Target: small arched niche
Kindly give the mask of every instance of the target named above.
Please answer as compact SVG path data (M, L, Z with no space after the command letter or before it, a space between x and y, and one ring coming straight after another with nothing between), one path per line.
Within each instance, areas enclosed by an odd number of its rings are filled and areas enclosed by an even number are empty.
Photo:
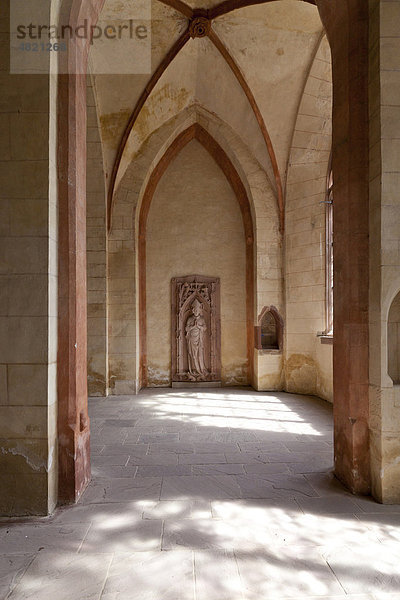
M388 320L388 373L395 385L400 385L400 293L399 291L392 303L389 311Z
M272 306L268 307L264 307L258 318L258 324L255 328L255 344L257 349L261 350L278 351L282 350L283 334L283 321L278 311L275 307Z

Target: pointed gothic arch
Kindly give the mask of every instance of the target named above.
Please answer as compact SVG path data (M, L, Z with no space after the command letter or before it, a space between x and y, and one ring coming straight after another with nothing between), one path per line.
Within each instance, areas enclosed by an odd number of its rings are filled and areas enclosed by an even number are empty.
M333 130L333 166L337 176L335 211L339 218L335 234L338 242L335 259L336 269L341 271L341 284L336 290L338 300L335 304L335 344L334 349L336 474L354 492L369 493L370 487L368 400L368 337L368 196L368 7L363 0L318 0L317 5L330 42L333 58L334 97ZM84 218L85 204L84 184L85 176L85 135L83 125L85 113L85 75L63 75L59 77L58 98L58 167L60 221L59 331L63 331L58 350L58 370L59 438L67 440L60 448L59 498L62 503L74 502L79 498L90 476L89 445L89 424L87 418L86 363L86 313L82 308L86 299L85 236ZM210 146L231 174L231 183L239 190L241 182L224 152L215 151L215 143ZM89 22L95 25L104 0L95 0L87 5ZM65 0L64 6L73 20L85 4L81 0ZM87 48L75 47L69 59L85 64ZM249 263L254 260L249 248L253 248L254 240L251 236L247 249ZM147 192L151 200L153 181L153 177ZM356 222L357 236L349 224ZM352 359L355 351L359 359L356 365ZM141 246L146 241L141 232Z
M246 246L246 315L247 337L248 377L251 383L253 374L252 363L253 339L254 299L254 232L250 204L245 187L235 167L223 149L209 133L199 123L194 123L176 137L157 164L150 177L144 192L139 212L138 225L138 244L139 286L139 352L140 356L139 377L139 387L145 387L147 382L146 282L146 231L147 221L152 200L159 182L173 160L189 142L195 139L205 148L221 169L232 188L238 201L242 216Z

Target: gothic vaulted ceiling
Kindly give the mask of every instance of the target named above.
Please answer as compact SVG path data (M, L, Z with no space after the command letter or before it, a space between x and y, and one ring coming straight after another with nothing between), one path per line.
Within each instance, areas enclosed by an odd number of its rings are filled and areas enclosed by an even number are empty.
M245 142L254 156L267 173L278 197L282 194L293 132L299 105L310 68L323 33L323 28L316 6L306 0L277 0L234 9L240 2L233 0L222 3L218 0L152 0L151 8L151 74L99 74L96 67L92 78L100 124L107 184L112 191L118 184L131 160L135 158L145 140L165 123L189 106L199 105L223 121ZM131 0L106 0L102 15L108 21L131 17L135 2ZM98 66L106 57L101 55L102 47L93 46L90 64Z

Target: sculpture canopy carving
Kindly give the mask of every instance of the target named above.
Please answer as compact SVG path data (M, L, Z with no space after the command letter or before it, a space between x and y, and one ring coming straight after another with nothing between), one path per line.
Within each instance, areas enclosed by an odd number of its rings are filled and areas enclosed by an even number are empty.
M172 323L171 344L172 366L172 381L193 383L221 381L220 335L220 282L219 278L192 275L172 279Z

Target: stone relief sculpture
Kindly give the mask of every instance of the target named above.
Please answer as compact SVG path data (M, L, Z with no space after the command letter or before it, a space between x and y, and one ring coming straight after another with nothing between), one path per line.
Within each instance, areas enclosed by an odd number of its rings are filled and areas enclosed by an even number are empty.
M188 358L188 368L189 374L195 377L199 376L201 377L207 375L207 369L205 365L205 337L207 330L206 322L203 316L203 311L202 304L195 298L192 304L191 309L193 315L188 318L185 329L186 334Z
M193 275L184 277L172 279L172 333L171 337L172 377L173 382L188 382L200 384L207 382L220 382L221 363L220 354L220 306L219 279Z

